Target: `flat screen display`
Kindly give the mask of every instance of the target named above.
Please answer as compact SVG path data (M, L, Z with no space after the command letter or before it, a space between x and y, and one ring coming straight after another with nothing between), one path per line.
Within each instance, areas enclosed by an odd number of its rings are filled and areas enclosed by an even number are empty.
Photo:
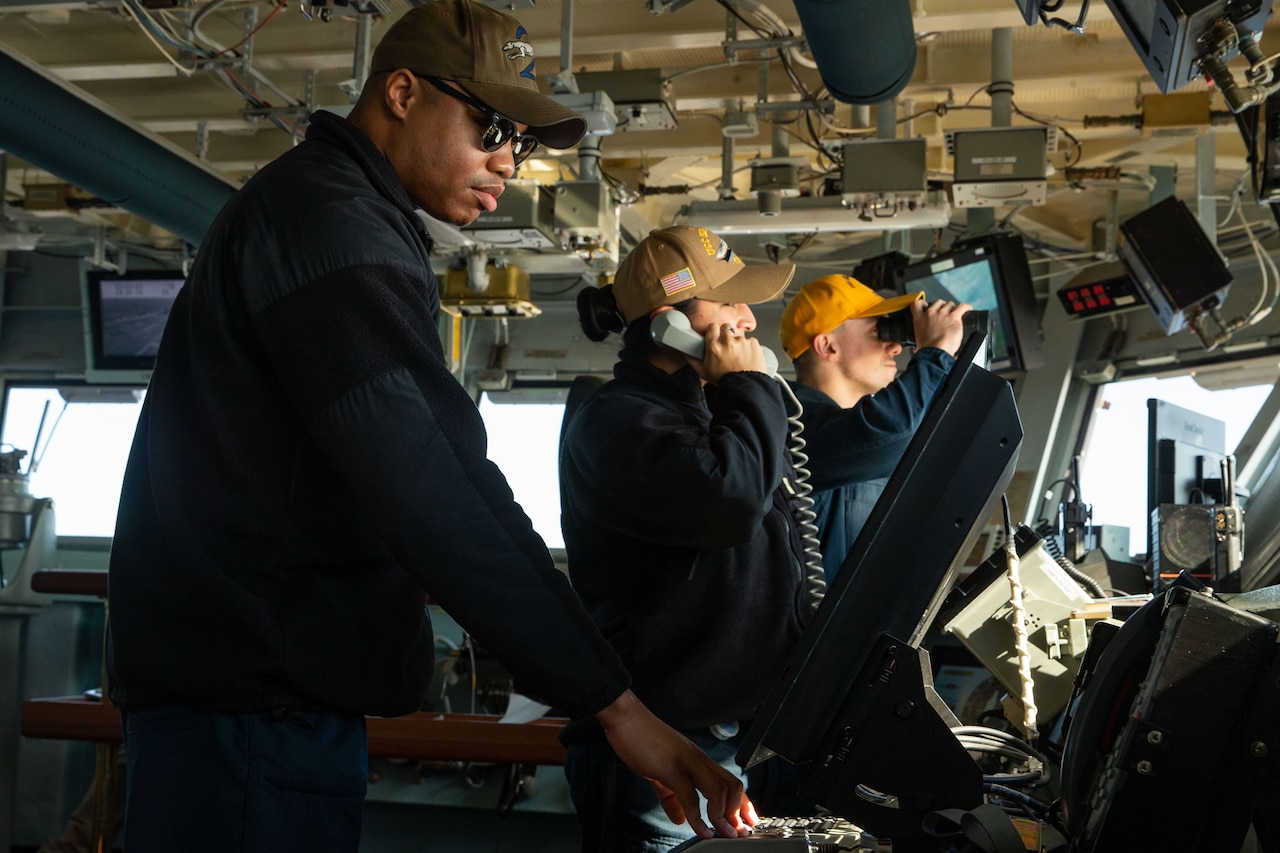
M1030 369L1044 365L1043 339L1027 257L1020 238L1014 235L994 234L956 245L941 255L923 260L896 271L895 286L899 293L923 291L927 299L941 299L969 303L974 309L989 312L989 369L994 372Z
M990 257L981 250L973 257L945 258L930 265L928 275L913 280L908 287L914 290L923 290L927 299L942 299L967 303L975 309L989 312L992 316L990 346L993 362L1009 363L1008 335L999 317L999 306L994 273Z
M149 271L125 274L91 271L86 274L88 319L87 326L88 361L87 374L96 371L149 371L153 368L161 337L172 305L184 282L182 274L177 271Z

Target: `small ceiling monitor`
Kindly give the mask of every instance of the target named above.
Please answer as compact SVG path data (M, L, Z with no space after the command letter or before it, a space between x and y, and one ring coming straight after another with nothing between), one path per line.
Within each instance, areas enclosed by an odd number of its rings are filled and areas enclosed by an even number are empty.
M940 299L967 303L977 310L987 311L991 315L990 370L997 372L1021 371L1044 366L1043 335L1028 260L1020 236L1000 233L956 243L948 251L895 271L894 287L899 293L924 292L927 300Z
M161 338L171 307L184 282L184 275L178 270L151 270L122 273L89 269L84 275L84 292L83 297L86 359L85 380L92 383L146 385L153 369Z

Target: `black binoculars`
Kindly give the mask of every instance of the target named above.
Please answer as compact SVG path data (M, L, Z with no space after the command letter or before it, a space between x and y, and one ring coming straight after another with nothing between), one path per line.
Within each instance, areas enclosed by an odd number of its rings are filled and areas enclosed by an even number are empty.
M878 336L881 341L900 343L905 346L915 345L915 332L911 310L902 310L891 314L880 316L877 320ZM963 336L966 340L972 332L979 331L990 337L990 323L989 312L982 310L971 310L963 315Z

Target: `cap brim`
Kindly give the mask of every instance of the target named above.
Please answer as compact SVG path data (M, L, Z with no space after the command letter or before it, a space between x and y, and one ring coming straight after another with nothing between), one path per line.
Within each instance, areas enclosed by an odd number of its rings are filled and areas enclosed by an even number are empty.
M911 303L924 298L924 291L912 293L887 299L863 311L851 315L846 319L853 319L875 317L891 314L909 307Z
M756 304L770 300L778 296L783 292L794 276L796 269L795 264L779 264L775 265L745 265L741 270L719 286L698 293L699 298L712 299L719 302L728 303Z
M540 143L550 148L565 149L575 146L586 133L587 123L585 118L547 95L522 87L502 84L465 81L454 81L465 91L504 116L528 127L528 132L538 139Z

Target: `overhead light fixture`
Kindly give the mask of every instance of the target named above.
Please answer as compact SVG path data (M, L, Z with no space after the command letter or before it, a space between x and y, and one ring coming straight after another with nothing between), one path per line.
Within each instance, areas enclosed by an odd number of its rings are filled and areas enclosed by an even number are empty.
M541 309L530 300L530 277L527 271L513 264L490 264L485 265L485 286L478 290L469 269L449 267L441 283L440 300L442 310L452 315L467 318L499 317L522 318L539 316Z
M800 169L808 165L808 161L798 157L776 157L750 160L749 164L751 168L751 178L750 195L755 198L757 211L760 216L771 217L781 214L781 203L783 198L795 198L800 196Z
M944 199L924 205L879 206L873 205L851 205L838 196L781 198L777 215L761 216L757 200L695 201L686 208L684 214L686 224L705 228L720 234L748 234L790 232L802 233L874 231L944 228L950 223L951 209Z

